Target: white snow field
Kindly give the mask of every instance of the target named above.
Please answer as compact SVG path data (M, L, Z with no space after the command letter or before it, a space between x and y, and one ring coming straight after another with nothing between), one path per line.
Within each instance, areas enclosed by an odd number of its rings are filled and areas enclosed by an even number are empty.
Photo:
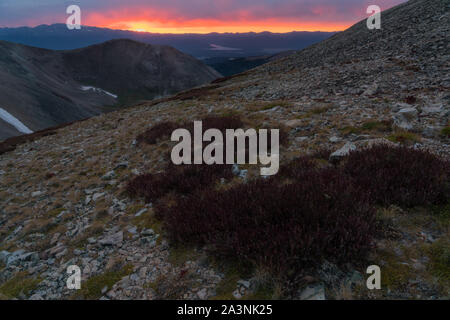
M34 132L32 131L27 127L19 120L12 115L4 109L0 108L0 117L1 119L15 127L18 131L25 134L30 134Z

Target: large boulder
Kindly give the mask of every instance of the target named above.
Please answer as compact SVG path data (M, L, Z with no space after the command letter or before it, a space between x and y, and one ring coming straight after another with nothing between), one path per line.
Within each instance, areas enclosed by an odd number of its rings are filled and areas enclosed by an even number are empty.
M399 111L395 113L393 117L394 125L402 129L409 130L413 129L416 121L417 121L418 117L418 112L416 108L412 107L407 107L409 108L404 108Z
M330 161L332 162L336 162L340 161L343 157L347 156L351 151L355 151L357 148L357 147L354 143L350 142L347 142L343 147L334 152L330 155Z

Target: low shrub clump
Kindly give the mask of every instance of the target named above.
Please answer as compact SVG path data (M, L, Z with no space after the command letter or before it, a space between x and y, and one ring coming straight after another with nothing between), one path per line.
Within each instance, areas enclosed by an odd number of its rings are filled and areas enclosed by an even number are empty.
M258 180L249 182L224 191L208 190L197 193L190 197L179 199L176 205L171 207L159 206L159 211L170 237L177 242L199 245L208 245L217 255L237 258L244 262L251 262L280 274L318 261L323 258L339 262L362 258L371 247L374 230L374 211L368 202L363 192L348 178L332 168L325 169L307 169L301 174L303 178L292 183L281 185L277 179Z
M150 144L155 144L161 139L170 137L173 131L180 127L179 125L173 122L162 122L157 124L138 136L136 140L139 144L143 143Z
M352 152L338 165L333 166L326 162L330 154L329 150L320 150L314 154L296 159L282 166L278 175L270 178L252 180L226 188L213 188L222 178L229 179L233 178L232 165L187 165L181 166L169 165L164 173L143 175L130 182L127 188L131 195L144 197L149 203L173 192L181 196L169 204L162 202L156 202L156 213L172 241L183 245L206 246L218 256L228 257L263 268L280 275L319 263L324 259L337 263L355 261L360 261L371 248L376 231L375 205L397 205L405 207L446 204L449 197L449 162L427 152L401 146L378 145ZM212 118L204 121L204 129L213 127L221 130L233 127L242 127L238 119Z
M347 158L343 166L344 173L356 179L358 184L362 186L371 197L374 202L381 205L389 205L394 204L408 207L424 205L442 204L448 201L449 195L449 162L441 159L428 152L405 147L395 147L384 145L378 145L368 149L351 153Z
M238 116L210 116L202 119L203 132L209 129L217 129L224 133L226 129L237 129L245 127L243 123ZM193 134L193 122L184 125L185 128L190 128L191 133Z
M193 121L189 123L179 124L174 122L168 121L166 122L162 122L157 124L138 136L136 140L139 143L156 144L159 140L163 139L167 139L171 137L173 131L180 128L184 128L188 130L193 134ZM223 132L227 129L237 129L243 127L243 123L238 117L234 116L210 116L202 119L203 129L205 131L213 128L218 129Z
M182 166L170 165L165 172L157 174L147 174L141 175L135 178L128 183L127 190L130 195L144 197L146 201L151 202L157 200L167 194L172 192L184 195L192 194L196 190L209 187L221 178L228 179L233 178L232 166L228 165L207 165L184 165Z

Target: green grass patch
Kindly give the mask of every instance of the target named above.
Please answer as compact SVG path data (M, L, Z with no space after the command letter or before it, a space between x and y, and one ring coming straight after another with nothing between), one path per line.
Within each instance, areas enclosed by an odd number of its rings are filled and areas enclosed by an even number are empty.
M390 122L388 121L368 121L359 126L347 126L340 129L341 133L345 135L354 134L358 134L376 132L389 132L392 130L392 126Z
M102 274L91 277L86 282L81 284L81 288L71 299L78 300L82 299L87 300L94 300L99 299L102 295L102 291L106 286L110 290L114 284L121 280L124 277L131 274L133 271L133 266L129 264L125 266L120 270L116 271L108 271Z
M444 228L446 228L450 227L450 203L446 203L448 204L437 206L435 206L431 207L431 210L438 223Z
M199 255L195 250L189 247L185 247L181 245L178 245L171 247L169 253L169 262L174 265L177 266L181 266L187 261L191 260L195 260Z
M309 118L315 115L319 115L325 113L331 109L331 107L316 107L310 110L306 113L302 115L297 116L296 118L299 119L304 119Z
M27 297L30 293L30 292L36 289L38 285L42 280L39 277L35 278L29 276L27 272L20 272L12 278L0 286L0 295L4 296L8 299L13 299L18 297L22 293Z
M414 277L414 273L411 267L408 265L400 263L394 256L391 256L386 265L381 268L381 279L382 289L398 290L407 285L409 280Z
M65 210L64 208L56 208L52 210L48 212L47 211L47 216L51 217L55 217L59 215L59 214Z
M131 206L127 208L127 214L130 215L136 215L139 211L145 207L145 205L143 204L138 204Z
M219 114L219 116L226 117L231 117L229 118L236 117L241 117L242 113L241 111L235 109L227 108L225 109L223 109Z
M416 143L421 141L420 137L412 132L403 131L401 132L396 132L386 138L391 141L393 141L392 142L405 144L406 143Z
M313 115L317 115L322 114L330 110L330 107L316 107L312 109L308 112Z
M440 135L443 137L448 137L446 138L450 137L450 126L448 126L444 128L440 131Z
M247 110L256 112L261 111L266 111L272 109L276 107L286 108L292 106L292 105L290 102L281 100L282 101L275 101L267 103L263 103L254 105L253 104L248 106L247 109Z
M347 126L340 129L341 133L345 135L354 134L360 134L362 133L362 129L358 127L351 126Z
M149 210L138 217L134 217L131 221L131 223L139 229L142 230L147 229L151 229L157 234L163 234L163 224L161 220L157 219L151 209L149 209ZM161 237L158 237L157 244L160 240L161 242Z
M361 125L361 129L365 131L376 131L387 132L391 131L391 129L392 127L390 122L388 121L370 121Z
M241 263L232 260L228 261L221 260L217 260L217 258L212 257L212 264L216 270L217 269L224 274L224 278L220 281L216 288L216 296L212 297L212 300L236 300L232 294L237 288L237 281L248 278L252 274L252 269L250 266L246 266Z
M272 300L274 296L275 290L273 286L266 284L267 285L262 285L257 288L254 292L250 294L245 297L246 300Z
M430 272L436 277L438 278L439 283L440 283L448 288L450 285L450 242L448 238L442 238L432 244L429 249L429 254L431 259L429 265Z

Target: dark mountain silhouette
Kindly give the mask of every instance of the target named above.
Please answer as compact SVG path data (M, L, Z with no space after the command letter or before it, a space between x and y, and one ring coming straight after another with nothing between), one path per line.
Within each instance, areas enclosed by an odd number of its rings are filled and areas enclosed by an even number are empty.
M84 26L81 30L68 30L65 24L56 24L52 25L43 25L33 28L26 27L14 28L0 28L0 39L43 48L58 50L70 50L104 42L109 40L125 38L147 43L171 46L181 51L199 58L224 57L240 57L270 55L289 50L299 50L332 36L335 32L305 32L275 33L266 32L258 33L235 33L187 34L159 34L136 32Z

